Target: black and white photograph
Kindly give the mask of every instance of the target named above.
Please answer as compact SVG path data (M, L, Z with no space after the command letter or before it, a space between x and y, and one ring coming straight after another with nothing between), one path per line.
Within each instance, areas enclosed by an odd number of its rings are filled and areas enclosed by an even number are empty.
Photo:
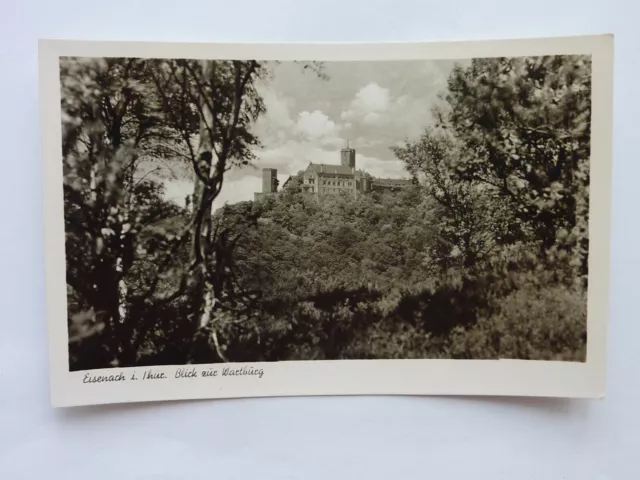
M60 138L64 224L68 372L152 367L243 364L238 375L259 375L273 362L405 360L505 360L581 363L587 362L590 237L590 200L593 118L593 60L591 54L590 53L370 60L294 60L228 59L60 55L58 59Z

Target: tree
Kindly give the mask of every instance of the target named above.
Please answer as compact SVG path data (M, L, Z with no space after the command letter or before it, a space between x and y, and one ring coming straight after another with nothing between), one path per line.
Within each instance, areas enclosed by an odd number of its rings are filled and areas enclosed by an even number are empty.
M265 108L254 82L269 75L269 64L255 61L210 61L142 59L67 59L61 61L67 248L78 254L68 255L70 347L75 368L154 362L225 361L225 345L218 340L219 331L231 339L244 320L248 304L255 301L256 293L242 289L234 255L241 237L237 223L226 224L225 214L213 216L212 205L223 187L225 173L231 169L248 165L259 142L250 129ZM183 208L164 202L161 174L184 164L188 165L195 185ZM322 64L303 64L303 68L322 76ZM252 225L258 218L250 215L243 221Z
M591 59L584 56L547 56L508 58L474 59L469 68L457 68L449 78L446 100L449 108L440 114L440 125L450 130L464 144L465 158L457 167L462 178L479 181L498 189L507 200L513 203L518 218L530 225L540 243L541 250L553 260L571 255L571 261L577 273L586 277L588 238L587 228L589 173L591 97Z
M434 222L430 252L439 268L449 268L457 265L468 269L482 266L485 259L500 245L511 241L522 232L520 226L514 222L507 207L494 187L475 181L464 181L455 168L466 161L460 143L443 129L427 129L418 141L408 142L403 146L393 148L395 155L406 164L408 171L416 178L420 178L424 190L428 198L422 201L422 207L429 212Z
M153 62L149 70L163 103L166 122L180 133L180 141L185 146L194 174L194 192L190 202L192 206L192 220L189 226L192 240L191 263L188 270L183 273L179 289L171 296L176 297L188 291L194 306L197 310L200 343L211 341L220 360L226 360L219 342L214 320L216 309L232 306L224 304L231 289L225 271L238 238L230 238L227 230L215 230L212 225L212 204L222 189L225 173L233 167L248 165L254 157L250 149L258 144L258 139L250 132L250 126L264 110L264 105L254 86L255 81L266 73L265 67L257 61L228 61L158 60Z
M474 59L468 68L455 68L449 79L445 105L437 112L436 128L427 129L422 137L393 150L420 181L426 197L422 204L424 209L432 212L432 228L428 251L438 262L440 269L438 285L422 312L430 310L441 299L455 295L455 305L466 305L458 312L463 320L444 336L433 336L430 348L450 358L584 358L587 272L590 117L590 58L577 56ZM407 296L400 303L410 304L411 297ZM446 324L447 314L437 323ZM452 266L464 267L456 273Z
M90 59L62 58L60 64L62 98L65 219L67 236L68 266L67 280L70 287L71 300L78 310L77 315L70 318L73 327L80 331L85 331L78 323L89 322L100 326L99 330L104 337L105 355L115 364L132 363L131 337L135 336L136 326L128 320L129 298L128 274L132 267L138 234L150 220L163 209L159 195L139 173L141 165L151 157L163 156L163 152L157 146L170 135L162 125L149 80L145 75L145 61L137 59Z

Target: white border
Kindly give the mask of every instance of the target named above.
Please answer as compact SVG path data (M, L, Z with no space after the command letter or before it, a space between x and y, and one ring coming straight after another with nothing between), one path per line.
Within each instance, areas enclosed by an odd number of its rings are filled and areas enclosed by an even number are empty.
M440 43L331 44L220 44L39 40L40 90L47 304L50 351L51 402L55 406L68 406L128 402L211 398L316 395L401 394L577 397L603 397L605 390L605 359L609 310L609 249L612 131L613 66L613 35L576 37ZM369 360L280 362L249 364L264 370L264 377L247 376L183 379L172 378L177 367L153 367L155 372L164 372L170 379L131 382L83 384L84 372L68 372L68 345L61 142L59 56L130 57L334 61L365 60L451 59L505 56L548 55L552 54L592 54L592 144L590 200L590 234L587 359L585 363L506 360ZM134 373L140 378L145 367L96 371L91 374Z

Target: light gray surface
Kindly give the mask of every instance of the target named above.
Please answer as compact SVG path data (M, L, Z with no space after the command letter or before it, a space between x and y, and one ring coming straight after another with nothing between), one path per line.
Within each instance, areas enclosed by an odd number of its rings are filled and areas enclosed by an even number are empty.
M0 354L0 478L137 478L205 478L316 479L341 478L608 479L640 477L637 452L640 445L640 349L637 345L640 333L636 304L639 266L637 196L640 171L637 148L637 113L640 109L637 92L640 7L633 1L424 1L237 1L233 2L172 0L91 2L28 0L0 5L1 105L0 126L2 174L0 204L2 219ZM37 84L37 38L190 41L365 41L456 40L584 34L615 33L616 45L612 283L607 398L603 401L452 398L307 398L210 401L53 410L49 405L47 343L45 322Z

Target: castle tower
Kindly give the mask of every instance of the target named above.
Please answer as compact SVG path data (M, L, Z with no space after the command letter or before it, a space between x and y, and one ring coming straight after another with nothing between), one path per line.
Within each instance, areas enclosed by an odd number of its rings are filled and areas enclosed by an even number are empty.
M276 193L278 184L277 175L277 169L265 168L264 167L262 177L262 193Z
M356 150L349 147L349 142L347 141L344 148L341 151L341 165L348 167L355 170L355 158Z

